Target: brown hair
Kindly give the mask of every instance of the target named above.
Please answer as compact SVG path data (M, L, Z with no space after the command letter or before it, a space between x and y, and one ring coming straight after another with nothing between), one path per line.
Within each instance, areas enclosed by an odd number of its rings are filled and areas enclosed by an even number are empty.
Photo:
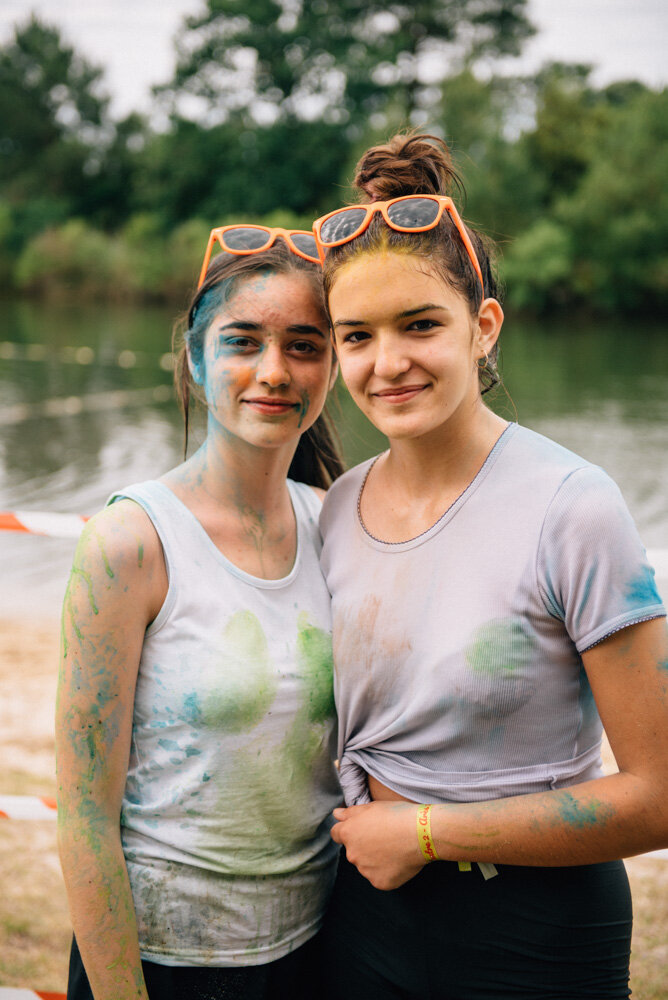
M173 347L175 357L174 380L176 393L184 418L184 458L187 452L190 408L193 400L203 400L192 375L188 361L188 351L196 366L201 362L206 331L221 308L234 292L239 282L259 272L267 272L279 274L298 273L305 275L311 282L314 296L324 309L319 267L293 254L283 240L278 240L266 251L245 255L233 255L221 251L211 262L202 286L194 293L187 314L174 326ZM345 470L337 438L330 417L323 411L311 427L301 435L288 474L290 478L325 489Z
M406 195L421 194L451 195L464 193L464 186L453 164L449 149L443 140L432 134L409 132L395 135L385 144L372 147L365 152L356 165L354 185L361 193L361 201L388 200ZM480 283L457 229L445 212L439 225L431 230L419 233L399 233L389 228L379 214L375 215L366 231L349 243L328 250L325 262L323 283L326 301L332 288L336 271L357 255L385 249L407 252L424 258L448 284L464 295L474 316L484 298ZM500 298L500 291L493 268L494 256L492 243L467 224L466 229L472 243L482 271L485 297ZM481 391L485 393L500 381L497 366L498 348L495 344L484 365L479 368Z

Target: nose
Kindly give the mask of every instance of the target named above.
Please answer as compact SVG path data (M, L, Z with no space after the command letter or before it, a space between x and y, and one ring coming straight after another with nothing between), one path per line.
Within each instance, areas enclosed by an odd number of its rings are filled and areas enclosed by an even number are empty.
M377 343L374 364L374 372L378 377L389 380L394 379L408 371L411 365L410 359L406 356L404 348L399 338L387 338L379 337Z
M257 381L274 388L288 384L292 381L286 359L279 344L267 344L264 348L259 359L256 371L256 377Z

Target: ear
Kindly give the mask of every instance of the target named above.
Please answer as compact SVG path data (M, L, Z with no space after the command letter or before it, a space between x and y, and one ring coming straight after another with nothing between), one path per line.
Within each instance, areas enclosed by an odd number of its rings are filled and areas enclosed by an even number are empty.
M489 354L497 341L504 321L504 314L500 304L495 298L487 298L482 303L479 310L477 320L477 332L475 336L475 346L484 353Z
M203 365L197 365L193 359L189 344L186 344L186 352L188 367L193 380L197 385L202 386L204 381L203 370Z

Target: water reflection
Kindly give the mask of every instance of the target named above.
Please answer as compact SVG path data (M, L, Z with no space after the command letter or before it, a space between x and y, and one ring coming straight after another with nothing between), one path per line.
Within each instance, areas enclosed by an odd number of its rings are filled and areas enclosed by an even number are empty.
M181 418L170 391L171 375L164 365L170 346L173 315L161 308L55 305L22 302L3 304L5 321L0 339L0 510L29 509L92 514L115 488L160 474L180 460L182 447ZM664 383L668 368L668 334L656 326L637 331L624 324L556 325L510 321L504 330L502 366L507 392L497 391L491 403L498 413L532 427L602 466L618 481L648 547L668 548L668 461L668 397ZM27 609L57 612L72 552L72 542L5 534L0 536L4 570L0 584L0 598L6 613ZM332 405L349 465L385 448L384 438L364 420L343 391Z

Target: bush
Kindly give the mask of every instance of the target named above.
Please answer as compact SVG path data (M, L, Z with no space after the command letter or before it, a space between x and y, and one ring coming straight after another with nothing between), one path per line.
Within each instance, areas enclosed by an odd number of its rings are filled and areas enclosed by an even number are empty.
M48 229L38 234L29 241L18 259L14 273L15 283L22 290L43 295L73 293L88 298L105 296L114 288L118 262L118 249L115 239L88 226L83 220L74 219L57 228Z
M507 288L507 298L510 304L519 309L544 310L548 305L564 301L567 296L573 272L573 247L569 232L555 221L546 218L537 222L517 238L502 261L500 269Z

